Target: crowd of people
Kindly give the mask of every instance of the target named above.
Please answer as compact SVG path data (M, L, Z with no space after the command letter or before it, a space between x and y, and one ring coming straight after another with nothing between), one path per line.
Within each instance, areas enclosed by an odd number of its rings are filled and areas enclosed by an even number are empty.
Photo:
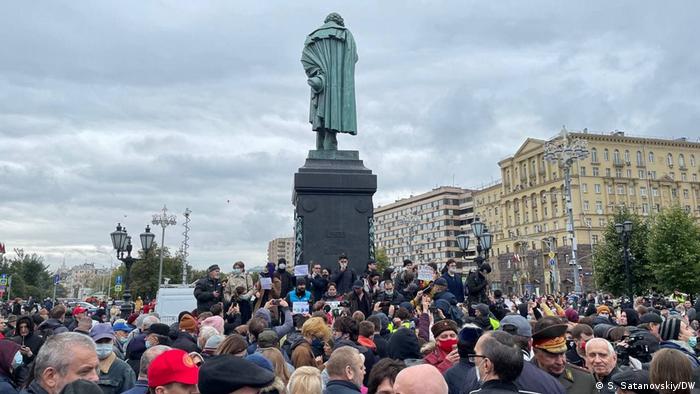
M490 264L481 261L478 269L463 277L452 260L440 270L433 263L419 268L407 259L400 270L387 269L380 273L372 260L359 275L351 268L347 256L341 256L335 269L312 263L309 275L294 276L282 258L277 264L269 263L257 279L246 271L244 262L234 262L230 276L222 277L219 265L212 265L194 289L197 310L182 311L174 323L166 325L152 309L143 307L123 320L103 306L91 315L83 308L55 304L6 310L0 324L0 394L116 393L201 394L258 393L319 394L512 393L694 393L700 377L697 336L700 306L679 291L668 297L653 293L633 300L617 299L605 294L505 295L489 286Z

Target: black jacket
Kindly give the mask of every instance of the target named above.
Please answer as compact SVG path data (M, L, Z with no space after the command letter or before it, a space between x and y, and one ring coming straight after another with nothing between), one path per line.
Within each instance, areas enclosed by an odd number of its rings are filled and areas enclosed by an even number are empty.
M15 336L10 339L21 346L26 346L30 348L32 353L32 357L23 356L24 365L28 365L33 361L44 341L34 330L34 323L31 317L27 316L23 316L18 319L16 323ZM27 336L25 337L20 336L19 331L20 324L26 321L29 332Z
M338 271L332 275L331 282L336 283L337 287L337 292L340 294L345 294L352 290L352 286L357 279L357 275L352 269L348 267L345 271Z
M458 394L467 393L478 388L479 384L474 371L475 366L466 359L462 359L457 363L455 364L443 374L448 386L448 394Z
M323 394L351 394L360 393L360 389L352 383L348 381L340 380L332 380L327 383L326 387L323 392Z
M177 337L173 341L171 345L172 348L184 350L188 353L193 352L199 352L200 350L198 347L197 342L193 336L186 332L181 331L177 333Z
M292 290L296 287L296 277L285 270L278 270L274 273L279 277L281 284L281 293L283 297L285 296Z
M367 292L363 290L363 295L362 299L356 294L353 289L344 299L349 302L350 306L350 310L354 312L358 310L362 312L366 317L370 316L373 309L373 306L371 296Z
M313 301L315 302L323 299L323 296L326 292L328 287L329 281L327 278L324 278L320 275L316 275L318 276L311 277L309 281L310 285L310 289L312 293Z
M221 283L218 279L213 279L207 276L198 280L195 287L194 294L197 301L197 308L199 312L208 312L213 305L223 301L223 289ZM218 292L218 297L214 296L213 292Z
M520 393L528 393L525 391L519 391L516 385L511 382L507 382L499 380L490 380L482 384L480 389L472 391L470 394L497 394Z
M478 271L474 271L469 274L466 283L468 291L468 301L473 304L474 303L481 303L488 304L487 290L488 282L484 275Z

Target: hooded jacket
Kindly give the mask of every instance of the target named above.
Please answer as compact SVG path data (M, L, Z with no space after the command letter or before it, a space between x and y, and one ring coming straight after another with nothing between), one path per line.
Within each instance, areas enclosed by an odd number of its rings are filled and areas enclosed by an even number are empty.
M44 341L43 338L36 334L34 331L35 326L33 320L28 316L22 316L16 321L15 336L10 339L21 346L25 346L29 347L32 353L31 357L24 356L24 364L27 365L33 361ZM28 336L23 337L19 334L20 330L20 325L25 322L29 331Z
M19 393L19 391L13 379L13 374L11 370L11 365L14 359L15 354L20 350L20 346L16 343L11 341L0 341L0 393L6 394Z

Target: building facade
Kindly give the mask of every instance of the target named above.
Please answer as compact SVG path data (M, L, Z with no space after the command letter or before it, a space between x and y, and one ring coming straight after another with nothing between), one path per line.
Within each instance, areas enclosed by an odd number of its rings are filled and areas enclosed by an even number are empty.
M268 248L267 255L268 261L276 263L281 258L286 259L288 267L294 266L294 237L285 237L283 238L278 238L271 240L268 244Z
M454 187L443 186L422 194L398 200L385 206L379 206L374 209L375 241L375 249L384 249L391 264L396 267L401 267L403 260L408 259L420 263L434 262L442 264L452 257L462 263L464 257L457 244L456 237L473 219L473 202L470 190ZM473 244L466 255L466 261L471 261L475 254Z
M597 243L601 241L608 222L619 209L626 209L646 217L674 204L678 204L700 219L700 184L698 180L700 152L700 143L679 139L675 140L631 137L621 132L606 134L583 133L570 133L569 137L587 140L589 157L575 162L571 170L572 207L574 215L574 230L578 246L577 260L581 269L579 277L584 291L593 287L591 256ZM563 173L557 164L544 161L544 140L528 138L514 155L500 161L501 184L473 192L475 215L486 222L494 236L491 261L495 269L492 278L492 285L509 293L543 293L573 290L573 268L569 263L572 241L567 230Z

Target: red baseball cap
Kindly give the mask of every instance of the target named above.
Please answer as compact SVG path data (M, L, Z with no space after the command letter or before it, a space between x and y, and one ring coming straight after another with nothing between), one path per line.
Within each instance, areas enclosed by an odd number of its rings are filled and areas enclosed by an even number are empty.
M199 369L187 352L179 349L172 349L161 354L154 359L149 366L147 375L149 388L154 388L176 382L187 385L194 385L198 383L198 379Z
M87 309L80 306L77 306L72 309L72 313L75 317L75 315L87 312Z

